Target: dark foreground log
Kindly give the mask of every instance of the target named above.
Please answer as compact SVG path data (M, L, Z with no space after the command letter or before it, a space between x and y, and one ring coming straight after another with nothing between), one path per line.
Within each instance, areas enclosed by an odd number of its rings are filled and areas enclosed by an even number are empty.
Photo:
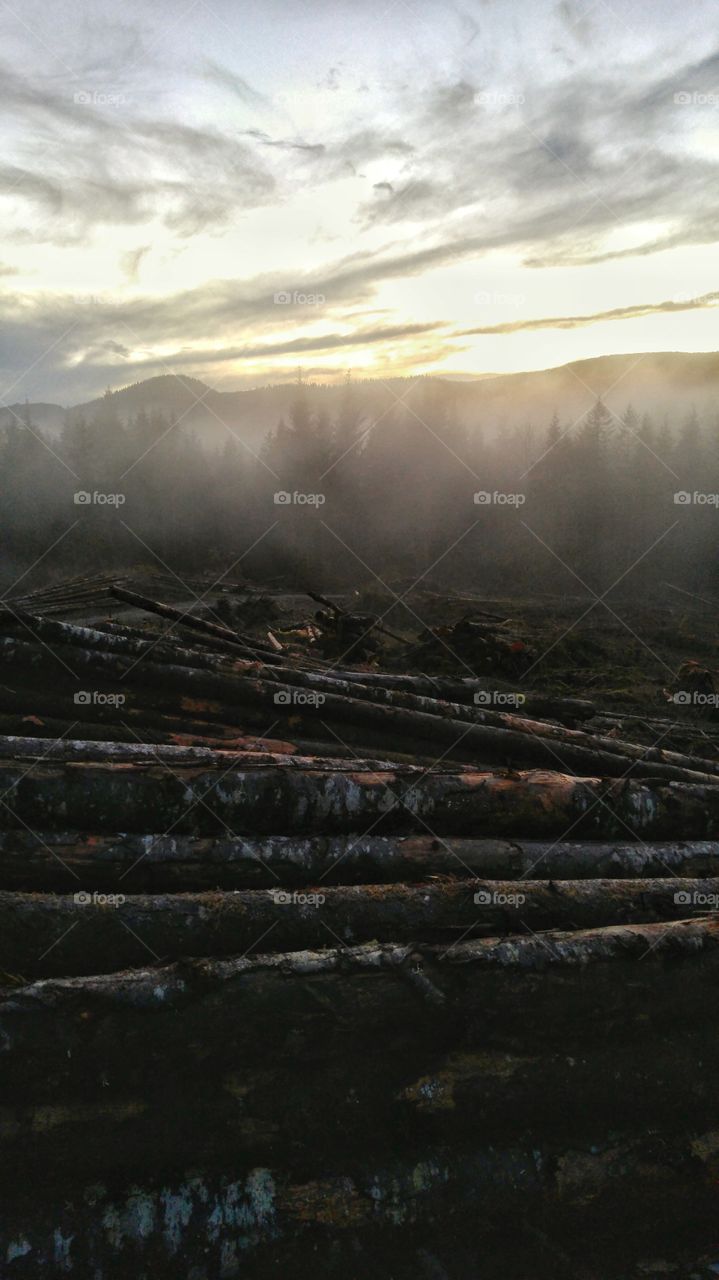
M427 771L406 766L376 772L362 768L328 771L319 766L300 768L293 757L282 757L282 764L258 762L248 769L239 764L224 771L198 766L83 764L40 761L30 767L0 762L0 830L28 826L32 829L77 827L99 832L125 831L143 834L150 828L170 834L239 835L368 833L383 834L491 835L500 836L615 839L630 834L649 839L713 839L719 832L719 787L575 777L538 771L510 775L470 771Z
M616 1136L613 1141L490 1145L478 1140L452 1152L440 1143L426 1144L410 1158L377 1155L361 1160L347 1154L329 1170L294 1175L276 1162L253 1166L228 1159L225 1167L198 1174L192 1167L158 1179L128 1179L120 1185L65 1183L61 1192L24 1194L15 1187L7 1197L0 1245L3 1255L19 1262L7 1275L36 1280L43 1275L107 1276L120 1280L150 1275L156 1280L190 1277L265 1280L270 1274L317 1280L370 1273L402 1280L445 1275L457 1280L473 1280L479 1255L485 1275L506 1276L552 1275L558 1280L619 1280L647 1274L658 1251L677 1276L694 1275L698 1250L711 1254L715 1134L701 1130L694 1138L683 1135L668 1145L656 1136ZM689 1253L686 1226L695 1245Z
M295 1061L276 1056L232 1070L207 1058L202 1069L202 1088L197 1088L170 1062L138 1091L111 1083L87 1095L45 1095L25 1104L0 1107L0 1165L32 1183L51 1166L56 1179L100 1176L103 1180L137 1172L137 1152L143 1151L142 1177L193 1161L207 1169L229 1159L265 1164L277 1158L297 1169L329 1169L345 1158L347 1151L372 1157L380 1145L399 1157L435 1140L458 1152L471 1138L498 1145L529 1142L573 1145L619 1131L641 1135L655 1128L660 1114L663 1140L672 1142L689 1131L696 1133L717 1117L716 1080L719 1050L711 1027L686 1027L680 1041L650 1030L622 1040L604 1023L593 1041L573 1042L534 1054L531 1045L492 1042L472 1031L449 1047L443 1032L435 1039L413 1035L411 1026L384 1043L381 1056L356 1052L351 1032L346 1034L345 1055L340 1059L298 1042ZM81 1139L91 1127L93 1144Z
M549 1047L566 1053L595 1040L599 1026L617 1037L676 1034L677 1027L703 1026L714 1003L719 967L719 920L715 918L628 926L441 944L378 944L227 959L197 960L97 976L43 980L6 991L0 1000L0 1030L5 1098L110 1096L147 1088L148 1073L161 1068L166 1077L195 1081L211 1062L213 1071L237 1071L243 1063L261 1066L284 1059L296 1069L302 1056L318 1055L341 1062L356 1054L375 1054L377 1044L420 1042L450 1046L467 1034L479 1044L507 1045L507 1037L541 1055Z
M95 890L128 892L291 887L339 883L352 884L420 881L436 875L498 879L552 879L633 878L673 876L703 878L719 875L719 843L710 841L648 843L553 842L425 836L253 837L234 839L155 834L137 835L122 833L103 835L77 831L33 833L23 828L0 833L0 889Z
M590 929L611 924L640 923L700 916L719 908L719 879L685 879L680 884L673 878L660 880L516 881L450 880L420 885L341 886L289 891L284 889L126 897L82 891L66 896L0 892L0 969L35 977L108 973L147 962L148 956L160 960L245 954L256 946L274 952L316 948L340 942L350 946L365 941L444 941L449 945L468 936L499 935L562 928Z

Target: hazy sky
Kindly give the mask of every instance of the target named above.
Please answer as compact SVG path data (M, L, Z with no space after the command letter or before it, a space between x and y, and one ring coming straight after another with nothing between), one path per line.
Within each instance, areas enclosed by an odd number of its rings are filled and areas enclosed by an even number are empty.
M426 0L253 0L127 0L122 4L0 0L0 84L3 130L0 158L0 401L51 399L67 403L162 372L191 372L222 389L291 378L299 366L317 378L435 372L465 375L539 368L610 352L717 349L719 121L719 41L716 3L649 0L475 0L457 5Z

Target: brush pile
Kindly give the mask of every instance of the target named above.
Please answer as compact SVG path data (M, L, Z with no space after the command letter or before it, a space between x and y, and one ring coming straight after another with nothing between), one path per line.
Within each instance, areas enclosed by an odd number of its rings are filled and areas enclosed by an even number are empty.
M495 685L482 664L466 678L353 670L346 654L321 662L300 643L241 628L235 606L218 622L140 594L117 580L87 585L87 600L163 620L161 632L118 619L82 624L57 618L86 588L8 603L0 619L0 1038L3 1059L2 1156L31 1193L7 1189L0 1242L8 1276L248 1277L364 1274L468 1277L481 1252L490 1275L616 1278L676 1274L710 1248L719 1166L718 1050L713 1028L719 964L719 766L714 757L635 742L588 702ZM487 647L494 629L467 623L451 641ZM615 1252L623 1229L633 1252ZM457 1242L438 1259L445 1233Z

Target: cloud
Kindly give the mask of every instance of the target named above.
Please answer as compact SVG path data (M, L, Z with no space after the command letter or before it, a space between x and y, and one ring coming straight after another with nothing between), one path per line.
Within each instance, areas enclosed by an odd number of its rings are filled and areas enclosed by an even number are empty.
M328 334L295 338L282 343L261 344L242 348L237 348L218 353L213 353L208 357L212 361L223 360L252 359L299 352L319 352L348 347L362 347L379 343L400 341L433 332L442 327L442 322L429 323L416 323L379 327L372 330L362 330L346 334Z
M121 267L127 279L133 282L137 281L140 266L144 258L150 250L151 245L144 245L126 252L121 255Z
M205 65L205 77L227 90L245 104L253 108L271 109L272 105L268 98L260 92L252 87L245 78L209 58Z
M5 162L0 171L0 193L34 206L38 219L30 230L33 240L61 244L76 242L98 225L124 225L160 219L179 236L223 226L241 208L250 208L271 200L276 192L276 180L254 147L232 132L170 119L141 117L122 93L77 89L74 79L64 85L16 75L10 68L0 66L0 100L15 119L15 130L5 147ZM7 157L13 148L27 150L28 137L36 142L34 153L22 164ZM6 217L6 235L23 239L28 231L22 218L16 231Z
M642 318L652 315L715 308L719 302L719 290L698 297L668 300L658 303L639 304L583 315L547 317L512 321L460 331L460 336L506 334L547 328L572 329L605 321Z
M326 150L324 143L308 143L300 140L274 139L262 131L257 129L244 130L245 136L249 136L266 146L279 148L283 150L294 151L292 150L302 151L321 156Z

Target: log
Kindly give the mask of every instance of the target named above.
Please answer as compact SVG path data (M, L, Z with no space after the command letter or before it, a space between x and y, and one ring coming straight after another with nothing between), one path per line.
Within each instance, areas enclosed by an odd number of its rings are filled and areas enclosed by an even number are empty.
M168 619L190 629L203 632L220 639L234 650L249 656L263 654L265 662L271 662L277 658L271 648L239 632L195 616L190 613L150 599L121 587L111 587L111 594L117 599L132 606Z
M719 920L712 918L647 924L439 944L376 944L225 959L197 959L104 975L47 979L0 992L0 1037L5 1098L90 1097L142 1089L160 1066L165 1077L195 1081L209 1062L216 1072L284 1060L296 1067L301 1054L345 1061L404 1039L407 1059L412 1066L411 1043L450 1045L465 1036L467 1043L503 1046L511 1036L539 1055L594 1043L600 1028L618 1038L676 1034L676 1027L704 1026L719 974Z
M212 750L234 753L260 751L281 754L329 755L328 743L314 744L300 751L298 743L247 734L240 734L236 728L191 720L184 723L169 717L143 716L123 707L123 724L108 726L107 721L96 724L82 719L82 738L96 745L108 740L111 732L113 743L137 744L149 739L152 744L182 747L202 747ZM53 741L68 740L71 733L78 731L78 720L60 720L44 715L9 715L0 712L0 734L4 738L19 737L48 738L51 734ZM347 757L353 754L337 745L336 756ZM397 755L387 758L397 761Z
M334 693L400 709L424 713L458 721L493 726L552 740L569 749L571 765L572 747L605 752L621 757L621 770L625 770L631 760L652 764L671 765L685 771L719 775L719 762L609 737L586 733L529 719L521 715L489 710L364 684L356 681L340 680L321 673L300 671L285 667L257 671L257 666L236 664L237 673L253 671L271 681L312 689L324 694ZM196 651L109 634L87 628L19 614L17 618L41 638L81 647L139 657L152 656L153 662L166 661L194 668L229 674L226 663ZM535 747L525 743L513 748L517 763L553 763L551 746L544 745L538 754ZM592 762L583 758L577 761L579 768ZM641 771L634 768L635 775L642 776Z
M453 678L441 676L399 674L386 672L352 671L334 669L333 674L343 680L358 682L371 687L383 687L389 689L447 701L472 704L476 694L485 692L524 693L525 700L523 707L527 715L572 722L591 718L596 712L596 705L587 699L565 698L517 688L517 684L512 684L495 677L475 677Z
M159 697L150 690L139 692L130 688L123 690L125 701L121 708L94 700L81 707L33 683L30 688L0 686L0 709L17 712L16 718L0 713L0 727L7 735L64 737L77 732L81 722L83 737L96 742L107 740L133 742L147 741L179 746L204 746L218 750L270 752L328 758L357 759L357 752L331 735L320 741L298 736L291 725L292 740L268 737L268 719L255 713L243 714L200 699ZM434 765L436 757L384 750L383 757L394 765ZM264 732L252 733L247 721L252 721ZM225 713L233 723L221 723L217 718ZM65 718L74 712L73 719Z
M563 757L568 755L568 764L575 762L581 767L591 764L591 760L575 757L572 748L577 747L593 752L608 752L621 758L616 772L625 772L630 761L673 766L682 771L719 775L719 763L696 756L690 756L609 737L603 737L527 719L519 715L487 710L362 684L357 682L340 681L319 673L294 671L290 668L280 668L275 675L270 667L262 673L270 680L312 689L324 694L333 693L365 700L400 709L419 712L454 720L492 726L551 740L561 745ZM153 662L164 661L228 674L221 661L197 652L110 635L87 628L19 615L18 619L23 622L41 638L89 648L141 657L153 655ZM557 763L558 747L555 753L546 742L538 752L534 744L515 742L513 754L517 763ZM655 768L647 773L636 767L632 771L638 776L655 776ZM604 772L610 772L603 760Z
M91 627L59 621L26 613L15 611L11 617L2 621L4 631L14 631L18 625L32 632L36 638L55 644L131 657L144 658L152 654L153 662L171 662L201 670L227 672L233 668L233 657L227 654L222 658L174 643L164 641L161 637L142 636L136 637ZM257 662L252 659L242 665L241 670L254 670Z
M122 765L165 763L174 766L202 764L226 770L236 760L242 768L289 767L318 771L377 773L390 767L388 761L352 757L351 761L302 755L296 752L288 751L216 749L199 746L148 744L137 741L121 742L105 740L60 739L9 735L0 738L0 761L23 759L85 763L104 763ZM413 765L397 766L397 772L415 778L421 774L421 767ZM451 770L457 774L467 771L467 766L457 765Z
M150 829L182 834L213 835L229 832L237 835L350 833L398 834L473 835L565 838L570 831L577 838L615 839L629 834L647 839L714 839L719 832L719 788L647 781L584 778L539 771L507 775L466 770L454 772L395 767L391 770L326 770L313 761L310 767L288 767L288 757L282 762L223 770L198 766L127 765L39 762L30 768L0 761L0 830L28 824L32 829L78 827L106 833L120 829L141 834Z
M146 964L149 956L159 960L246 954L261 940L265 949L282 952L316 948L339 941L347 946L374 939L381 942L444 941L449 945L466 936L513 934L566 928L589 929L612 924L633 924L703 916L719 907L719 879L683 879L679 891L674 879L542 881L449 880L443 883L326 887L304 890L245 890L228 893L132 895L119 902L116 893L93 895L83 889L70 896L0 892L0 970L35 977L100 974Z
M199 1174L192 1160L156 1178L127 1176L109 1185L104 1177L34 1188L32 1199L15 1186L8 1189L0 1246L4 1257L18 1258L24 1267L17 1275L152 1276L154 1280L245 1275L254 1280L274 1274L328 1280L338 1274L392 1276L394 1280L415 1280L419 1275L470 1277L480 1251L485 1275L586 1277L590 1280L625 1280L628 1275L652 1274L644 1268L649 1257L655 1274L699 1275L697 1256L714 1257L712 1132L704 1130L665 1143L654 1133L641 1137L623 1134L591 1142L488 1144L481 1139L450 1152L442 1142L424 1143L412 1154L376 1150L361 1159L349 1151L328 1170L312 1165L299 1170L275 1160L259 1166L230 1159ZM586 1266L587 1240L591 1240L591 1268Z
M508 880L679 877L709 878L719 875L719 843L709 841L652 843L572 843L490 839L359 836L302 838L278 836L238 839L155 834L133 835L124 832L108 835L78 831L28 831L22 828L0 833L0 888L66 891L78 886L91 890L138 892L160 890L168 892L208 889L272 888L279 884L293 888L337 883L364 884L420 881L436 875Z
M303 1148L328 1169L351 1149L356 1156L371 1154L376 1133L381 1131L383 1147L398 1156L434 1140L457 1152L465 1147L469 1135L496 1145L528 1141L552 1144L594 1142L598 1135L623 1131L640 1137L660 1123L663 1141L700 1131L716 1117L716 1074L719 1069L719 1049L709 1027L687 1027L679 1045L668 1035L646 1034L624 1041L606 1036L600 1045L572 1043L564 1053L556 1048L535 1056L530 1046L473 1044L433 1045L421 1037L388 1040L381 1054L353 1058L350 1036L343 1059L328 1058L299 1044L297 1065L303 1106L297 1107L298 1084L287 1056L218 1072L211 1059L204 1064L202 1089L194 1089L188 1106L188 1082L170 1069L149 1078L141 1092L107 1087L88 1096L40 1097L23 1105L0 1106L0 1148L4 1167L33 1180L52 1167L54 1179L99 1175L138 1174L137 1151L143 1151L142 1176L147 1177L188 1160L207 1169L227 1158L265 1165L281 1155L285 1162ZM82 1130L93 1129L94 1143L82 1141Z
M531 734L381 705L327 692L321 703L311 702L315 731L374 745L367 733L387 735L388 749L402 750L411 746L435 744L445 749L438 754L461 760L486 761L492 759L549 765L612 777L632 773L637 777L661 778L681 782L716 782L712 775L660 762L630 759L604 751L555 743ZM73 650L76 665L120 681L130 674L136 682L156 688L183 689L188 694L195 689L198 696L224 700L229 707L241 701L243 707L294 719L307 719L307 698L298 704L298 695L291 685L236 675L229 677L170 664L162 665L145 660L131 665L127 659L93 650ZM47 657L42 648L3 636L0 640L0 660L44 666ZM342 726L342 734L336 735L325 725L328 720Z
M512 713L461 704L329 677L323 673L294 672L286 667L253 673L273 682L282 682L326 693L334 693L404 710L415 711L458 721L496 727L556 742L555 761L559 752L578 747L594 752L605 752L622 757L625 767L632 760L671 765L685 771L719 775L719 762L699 756L693 756L616 738L576 730L528 718L517 712ZM535 747L525 744L524 755L531 760L536 760ZM541 752L543 762L548 762L552 744L546 742ZM515 754L519 762L523 753L520 746Z

